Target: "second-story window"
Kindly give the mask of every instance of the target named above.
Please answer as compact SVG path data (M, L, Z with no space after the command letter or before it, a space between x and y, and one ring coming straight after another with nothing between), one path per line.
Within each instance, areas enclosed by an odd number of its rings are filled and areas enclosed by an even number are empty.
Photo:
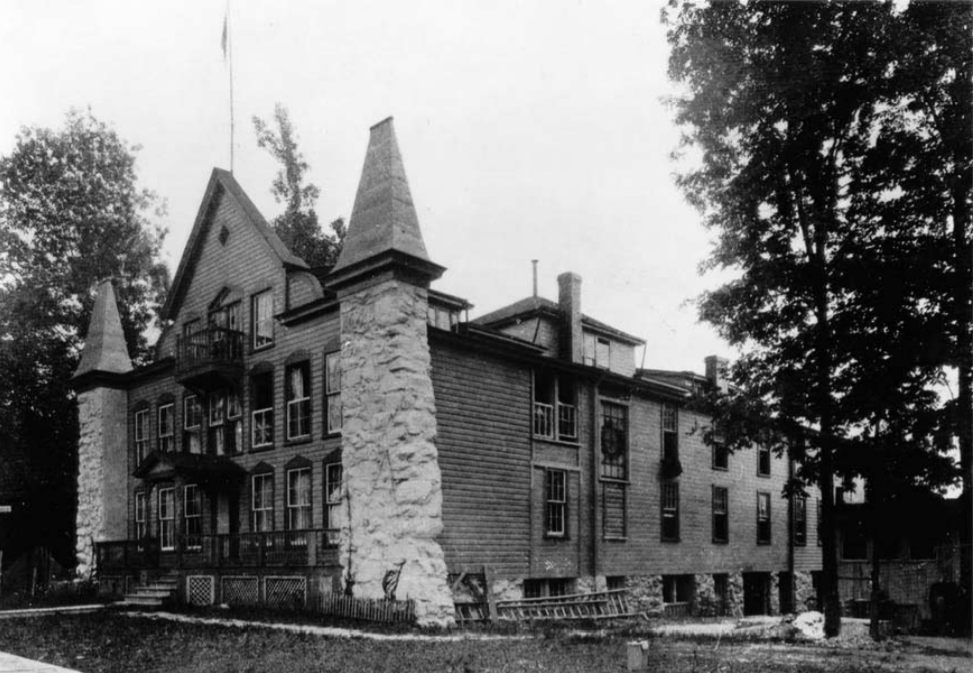
M209 451L218 455L227 455L236 453L242 450L242 409L238 394L231 390L220 390L212 393L209 397Z
M169 452L173 451L175 447L174 428L174 404L170 402L160 404L158 411L158 440L159 450L163 452Z
M662 408L662 421L663 461L672 462L679 460L678 423L678 411L675 405L667 403L663 403Z
M757 492L757 544L771 544L771 511L770 494L766 492Z
M285 375L286 389L287 439L291 440L311 436L311 399L309 365L307 361L287 366Z
M583 363L590 366L594 366L607 369L610 365L611 349L611 342L607 339L585 332L583 338Z
M251 378L252 441L252 448L270 447L274 441L274 414L273 371L263 371L254 374Z
M149 452L149 410L147 404L134 412L134 435L135 443L136 465L141 464Z
M536 437L555 439L573 442L577 440L578 434L577 428L576 391L574 383L569 377L553 375L547 372L535 371L534 389L533 429Z
M725 487L713 486L712 491L712 515L713 519L712 524L712 538L714 543L724 543L728 542L728 489Z
M183 450L198 454L202 452L201 430L203 413L202 407L196 395L190 395L183 398L184 411L183 412Z
M274 341L273 328L273 291L268 289L253 296L251 300L251 321L252 347L256 349L271 345Z
M225 435L223 429L226 413L226 395L221 391L209 394L209 415L208 419L209 433L209 452L218 455L225 455L226 451Z
M793 517L794 544L798 546L805 546L807 535L807 503L806 498L797 496L792 500Z
M566 471L550 469L545 471L545 535L551 537L562 537L566 535L567 498L566 483Z
M620 404L602 401L601 451L601 476L614 479L627 479L628 417L628 408Z
M712 467L716 470L728 470L729 452L725 442L721 436L717 436L713 438L712 449Z
M334 434L341 431L342 425L341 380L340 357L340 350L325 355L325 387L326 397L325 401L326 429L326 434Z
M771 450L769 446L760 443L757 448L757 456L758 460L757 471L758 476L770 476L771 472Z

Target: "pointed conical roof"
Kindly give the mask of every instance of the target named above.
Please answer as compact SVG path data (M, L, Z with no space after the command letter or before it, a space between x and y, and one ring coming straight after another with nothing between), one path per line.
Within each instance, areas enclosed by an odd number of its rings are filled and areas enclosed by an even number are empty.
M402 253L425 262L430 262L422 237L391 118L390 117L370 128L369 142L359 185L343 248L333 272L337 273L359 263L390 252Z
M80 363L75 373L75 378L91 372L118 373L126 373L132 370L132 364L128 353L112 282L108 279L100 282Z

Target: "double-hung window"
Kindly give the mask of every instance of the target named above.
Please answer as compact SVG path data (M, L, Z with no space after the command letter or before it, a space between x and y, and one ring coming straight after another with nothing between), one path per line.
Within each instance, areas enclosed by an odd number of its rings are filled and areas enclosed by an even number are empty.
M771 450L769 446L761 443L757 448L757 459L758 457L757 472L758 476L762 476L766 477L771 475Z
M577 441L576 390L571 378L563 376L557 376L535 369L534 386L533 431L536 437L573 442Z
M158 492L158 508L159 530L160 549L163 551L171 551L175 549L175 516L174 497L175 489L171 487L167 488L161 488Z
M665 481L661 483L662 509L662 520L661 524L662 540L672 542L678 542L680 538L679 499L679 483L675 481Z
M326 536L326 544L333 546L338 544L339 540L340 516L340 509L342 498L342 487L343 471L341 462L329 462L324 465L325 518Z
M202 447L201 430L203 415L203 410L198 398L196 395L190 395L183 398L184 407L183 418L184 423L183 430L183 450L197 454L202 453Z
M171 452L175 449L174 426L174 404L170 402L162 404L158 407L158 442L159 450L163 452Z
M621 479L627 479L628 420L628 408L624 405L606 401L602 401L601 450L601 474L602 478Z
M728 470L729 452L725 442L722 436L716 435L712 441L712 468L715 470Z
M261 473L252 476L251 489L251 531L256 532L270 532L273 528L273 473Z
M287 470L287 512L286 521L288 531L302 531L311 527L311 471L308 467ZM293 546L306 546L307 542L306 534L301 533L297 535L289 535L289 543Z
M712 486L712 539L714 543L726 543L729 541L728 520L728 490L726 487Z
M341 379L340 356L340 350L325 355L325 394L326 434L340 433L342 426Z
M268 289L252 296L251 301L251 320L252 348L257 349L270 345L274 343L273 325L273 291Z
M136 464L140 464L148 454L150 441L149 438L149 408L146 406L135 411L134 418L134 429L136 460Z
M184 517L185 547L187 551L199 551L202 547L202 503L201 492L196 484L189 484L184 487Z
M562 470L548 469L545 473L545 535L549 537L565 537L567 529L567 493L566 472Z
M771 544L771 509L770 494L766 492L757 492L757 544Z
M287 426L287 440L309 437L311 433L311 412L310 367L307 361L291 365L286 368L286 404Z
M673 404L663 403L662 408L663 457L663 461L672 462L679 460L678 427L678 410Z
M807 535L807 505L806 498L797 496L792 499L793 515L793 522L794 544L798 546L805 546Z
M210 441L209 442L209 452L218 455L223 455L227 454L224 430L223 426L226 416L226 394L222 391L218 391L209 395L209 416L208 420Z
M146 492L135 492L135 537L137 541L141 541L145 539L148 533L147 529Z
M252 438L252 448L270 447L274 443L274 410L273 371L263 371L252 375L251 380Z

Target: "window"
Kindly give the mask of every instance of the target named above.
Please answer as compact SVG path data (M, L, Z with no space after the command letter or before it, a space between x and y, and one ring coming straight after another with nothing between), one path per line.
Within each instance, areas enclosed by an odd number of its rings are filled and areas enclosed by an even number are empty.
M236 453L242 450L242 410L239 395L233 390L220 390L211 394L209 398L209 452L218 455L227 455Z
M287 530L303 530L311 527L311 471L309 467L291 469L287 471Z
M184 529L186 537L185 545L186 551L198 551L202 549L202 507L201 492L196 484L189 484L184 487Z
M270 532L273 528L273 472L252 475L251 502L251 532Z
M564 537L566 533L566 509L567 505L566 490L566 473L562 470L546 470L545 475L545 535L551 537Z
M573 442L577 440L576 397L575 387L572 381L566 377L555 376L545 372L535 371L534 386L534 436Z
M203 413L202 407L196 395L191 395L184 397L184 407L183 418L184 422L183 443L183 450L198 454L202 453L201 428Z
M720 438L714 438L712 446L712 468L715 470L728 470L729 452L725 442Z
M325 495L325 526L328 531L326 535L326 543L331 546L337 545L339 541L340 515L340 508L342 500L342 482L343 474L341 462L325 463L324 471L325 479L324 489Z
M713 519L712 524L713 528L712 533L712 538L714 543L728 543L728 489L725 487L713 486L712 493L712 513Z
M695 588L695 580L693 575L663 575L663 601L665 604L682 603L688 603L692 601Z
M252 436L252 448L268 447L274 443L273 371L263 371L253 375L251 379Z
M627 479L627 451L628 407L619 404L602 401L601 454L601 476L606 478Z
M268 289L251 297L251 320L252 348L257 349L273 344L273 299L272 290Z
M663 403L662 408L663 455L663 460L667 462L676 462L679 458L678 435L678 410L673 404Z
M793 512L794 544L798 546L806 546L807 525L806 518L806 498L800 497L795 497L792 501Z
M758 476L770 476L771 472L771 451L769 446L761 444L757 446L758 461L757 470Z
M160 547L162 551L171 551L175 549L174 521L175 517L174 506L174 488L161 488L158 493L159 511L158 515L159 521L159 529Z
M145 492L137 492L135 495L135 535L136 540L140 541L147 537L146 502L146 496Z
M525 599L536 598L544 598L564 596L570 595L574 589L574 580L569 578L554 578L550 579L525 579L523 586L523 595Z
M166 403L160 405L158 409L158 442L159 450L163 452L169 452L173 451L175 447L174 432L174 403Z
M585 332L583 338L583 362L585 365L594 366L605 369L609 368L610 362L611 343L608 339L597 337L593 334Z
M662 520L661 529L663 541L679 541L680 535L679 508L679 483L674 481L667 481L662 483L661 493L662 497Z
M302 362L287 367L285 376L286 382L285 390L286 398L287 436L289 440L307 437L311 435L311 403L310 380L310 366L308 362Z
M136 464L141 464L149 452L149 411L147 405L135 411L134 420L135 451L136 453Z
M326 420L326 434L333 434L341 431L342 423L341 386L340 351L325 354L325 380L326 402L325 406Z
M771 540L771 513L770 494L765 492L758 492L757 497L757 544L770 544Z
M218 455L225 455L226 451L225 438L222 427L225 419L226 403L226 398L222 390L209 395L209 413L208 417L209 435L209 452Z

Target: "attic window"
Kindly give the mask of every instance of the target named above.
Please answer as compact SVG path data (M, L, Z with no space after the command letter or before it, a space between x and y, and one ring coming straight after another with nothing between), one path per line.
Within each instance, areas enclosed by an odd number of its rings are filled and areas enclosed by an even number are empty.
M223 224L219 233L218 238L221 245L225 245L229 237L230 232L227 227Z

